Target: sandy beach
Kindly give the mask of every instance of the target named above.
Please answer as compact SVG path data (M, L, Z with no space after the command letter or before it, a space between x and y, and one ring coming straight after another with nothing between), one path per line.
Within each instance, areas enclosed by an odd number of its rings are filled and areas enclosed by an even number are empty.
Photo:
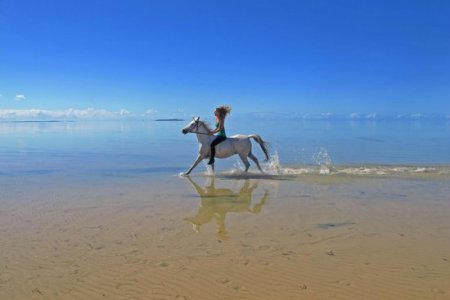
M12 178L4 178L0 192L0 241L1 245L0 278L0 299L450 299L450 204L448 179L353 177L341 175L318 180L310 176L278 180L274 178L219 176L214 179L200 174L187 179L163 173L136 178L113 178L107 181L59 179L51 175L22 177L20 185Z

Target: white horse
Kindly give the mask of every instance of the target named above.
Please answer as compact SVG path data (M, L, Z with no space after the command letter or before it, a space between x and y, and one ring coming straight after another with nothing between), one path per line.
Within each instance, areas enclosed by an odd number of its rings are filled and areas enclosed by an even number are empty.
M252 145L250 139L253 138L261 147L265 155L267 161L269 158L268 152L264 142L260 136L256 134L252 134L250 135L236 135L229 137L224 141L220 143L216 146L216 158L226 158L236 154L238 154L245 166L245 172L247 172L250 166L250 164L247 157L251 159L257 166L260 171L263 172L257 159L251 152ZM210 157L211 148L210 146L215 137L208 134L213 130L209 126L198 117L193 119L187 126L182 129L182 134L192 133L196 133L199 145L199 153L197 159L188 171L183 175L189 175L190 173L202 160ZM212 164L212 169L214 172L214 164Z

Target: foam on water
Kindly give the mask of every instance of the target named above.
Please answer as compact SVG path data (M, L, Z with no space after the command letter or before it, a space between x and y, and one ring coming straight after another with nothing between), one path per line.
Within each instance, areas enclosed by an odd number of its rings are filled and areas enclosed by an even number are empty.
M339 166L332 165L332 160L326 149L322 147L314 154L313 159L316 163L315 165L298 165L282 166L280 162L280 158L277 152L271 156L269 161L263 165L263 169L266 174L273 175L291 176L310 175L321 175L325 176L342 175L367 176L402 176L427 175L446 176L450 175L450 166L443 165L435 166L406 166L384 165L372 165L350 166L343 165Z

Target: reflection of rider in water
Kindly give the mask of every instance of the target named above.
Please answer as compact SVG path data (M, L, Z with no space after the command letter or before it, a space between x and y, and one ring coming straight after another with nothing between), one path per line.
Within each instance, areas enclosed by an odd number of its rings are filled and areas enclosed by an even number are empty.
M248 212L257 214L261 211L262 207L266 202L268 197L268 191L266 191L260 201L252 206L252 193L257 187L257 183L250 185L250 180L245 180L244 184L238 193L234 192L230 189L222 188L216 189L214 185L214 177L211 181L211 184L203 188L196 184L190 177L186 177L193 186L201 198L201 204L196 215L185 219L186 220L191 222L195 231L199 231L201 225L208 223L213 219L216 221L217 229L217 240L227 240L227 233L225 223L226 214L229 212L241 213Z

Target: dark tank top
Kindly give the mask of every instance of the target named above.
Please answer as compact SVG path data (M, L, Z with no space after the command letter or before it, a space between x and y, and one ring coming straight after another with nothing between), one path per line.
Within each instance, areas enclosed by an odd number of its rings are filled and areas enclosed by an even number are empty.
M218 133L218 136L226 137L226 134L224 126L223 127ZM219 124L220 123L216 123L216 128L218 128Z

